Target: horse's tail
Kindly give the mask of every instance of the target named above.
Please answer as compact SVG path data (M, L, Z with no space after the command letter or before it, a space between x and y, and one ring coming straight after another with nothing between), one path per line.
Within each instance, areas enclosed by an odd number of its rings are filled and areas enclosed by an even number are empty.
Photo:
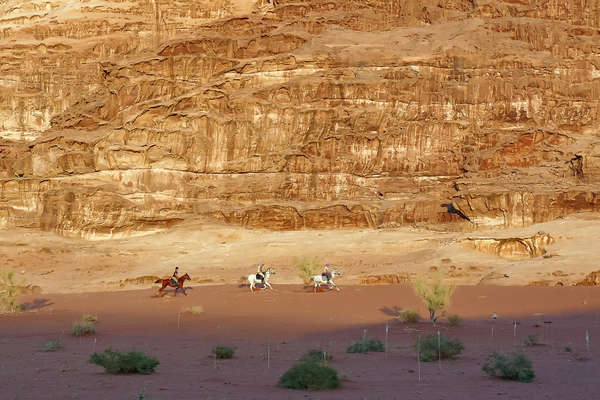
M161 283L162 281L162 279L159 279L154 282L156 284L157 283Z

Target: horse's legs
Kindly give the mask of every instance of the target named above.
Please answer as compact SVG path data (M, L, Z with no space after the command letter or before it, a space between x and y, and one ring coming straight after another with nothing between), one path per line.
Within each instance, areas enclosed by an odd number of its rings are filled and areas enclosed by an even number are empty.
M254 282L252 281L250 281L250 285L249 285L251 292L253 292L254 286Z
M271 283L265 282L265 286L271 289L273 289L271 285L269 284Z

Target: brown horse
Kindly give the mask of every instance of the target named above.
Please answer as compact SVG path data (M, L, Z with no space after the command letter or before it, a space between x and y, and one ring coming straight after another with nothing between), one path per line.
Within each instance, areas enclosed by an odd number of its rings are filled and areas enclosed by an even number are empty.
M161 293L163 289L168 286L171 287L175 287L175 294L176 296L178 290L181 289L184 295L188 296L187 295L183 286L183 283L187 280L191 280L190 276L187 273L182 276L178 278L178 280L177 284L173 284L171 280L171 278L163 279L159 279L153 283L160 283L163 285L162 286L159 290Z

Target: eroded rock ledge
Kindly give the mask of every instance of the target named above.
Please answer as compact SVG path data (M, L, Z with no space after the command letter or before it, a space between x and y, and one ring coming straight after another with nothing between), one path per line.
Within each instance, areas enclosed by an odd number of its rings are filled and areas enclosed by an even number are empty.
M464 242L466 245L484 253L490 254L509 259L522 259L538 257L546 254L546 246L555 242L554 238L550 234L539 232L529 238L503 238L499 239L495 238L467 238Z

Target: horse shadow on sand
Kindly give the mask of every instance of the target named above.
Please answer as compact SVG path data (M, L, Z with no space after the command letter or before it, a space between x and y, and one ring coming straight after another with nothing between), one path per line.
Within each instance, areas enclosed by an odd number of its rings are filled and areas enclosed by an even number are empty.
M379 309L382 313L388 316L393 317L398 317L399 313L403 310L402 308L398 306L394 306L390 307L384 306Z
M38 310L49 306L55 303L51 302L47 299L34 299L33 301L29 302L22 303L21 306L23 311L29 311Z
M175 292L176 288L169 287L167 288L166 288L161 291L157 291L150 296L153 298L161 298L169 294L172 294L172 298L176 296ZM184 287L185 291L187 292L194 289L193 287ZM181 290L179 289L176 294L180 294L185 296Z

